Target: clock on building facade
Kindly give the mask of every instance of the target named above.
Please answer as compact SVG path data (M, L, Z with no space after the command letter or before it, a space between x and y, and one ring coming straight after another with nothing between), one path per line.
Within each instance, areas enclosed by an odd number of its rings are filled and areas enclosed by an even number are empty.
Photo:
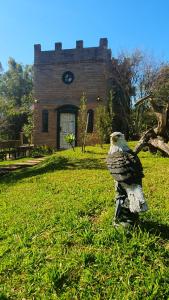
M74 78L74 75L71 71L67 71L63 73L62 78L62 79L65 84L71 84L73 82Z

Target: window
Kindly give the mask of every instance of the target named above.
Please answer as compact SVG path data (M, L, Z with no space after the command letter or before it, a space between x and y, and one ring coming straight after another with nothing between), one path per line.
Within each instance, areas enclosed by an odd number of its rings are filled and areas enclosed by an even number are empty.
M87 133L92 133L93 131L94 116L94 112L91 108L90 111L89 109L87 113L88 115L88 120Z
M48 110L43 110L42 113L42 132L48 132Z

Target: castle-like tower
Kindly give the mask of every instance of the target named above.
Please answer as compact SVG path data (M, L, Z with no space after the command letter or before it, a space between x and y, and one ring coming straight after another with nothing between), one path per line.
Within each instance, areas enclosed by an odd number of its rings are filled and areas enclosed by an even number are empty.
M83 48L83 41L76 41L76 49L62 49L62 43L55 43L55 50L49 51L41 51L41 45L38 44L34 46L34 94L36 101L34 108L34 129L33 140L35 145L44 145L44 144L58 148L68 148L64 138L67 133L75 133L77 144L78 142L78 127L77 122L78 110L81 96L82 96L84 92L87 98L88 106L92 118L94 118L94 110L97 104L97 100L98 96L103 101L107 100L109 78L111 77L111 51L108 47L108 42L106 38L101 38L98 47ZM96 136L91 132L91 136Z

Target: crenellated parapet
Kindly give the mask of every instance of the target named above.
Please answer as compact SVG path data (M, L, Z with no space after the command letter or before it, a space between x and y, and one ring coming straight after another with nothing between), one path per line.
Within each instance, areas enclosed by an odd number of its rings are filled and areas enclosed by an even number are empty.
M80 40L76 41L76 48L72 49L62 49L62 43L60 42L56 42L55 44L55 48L54 50L46 51L42 51L41 49L41 45L39 44L34 45L34 64L50 64L59 63L63 64L64 63L87 62L91 61L102 62L107 62L111 60L111 49L108 49L108 42L107 38L100 38L99 46L97 47L84 47L83 42L83 40Z

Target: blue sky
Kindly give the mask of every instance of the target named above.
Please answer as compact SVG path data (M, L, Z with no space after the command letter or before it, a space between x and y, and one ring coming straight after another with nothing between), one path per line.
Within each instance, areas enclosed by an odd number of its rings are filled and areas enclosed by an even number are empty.
M165 61L169 61L169 0L72 0L0 0L0 60L5 70L7 66L8 57L13 57L18 62L25 64L33 64L33 45L40 43L43 50L53 50L55 42L62 42L63 48L74 48L76 40L84 39L84 47L98 46L100 37L107 37L109 42L109 46L112 50L112 55L116 57L121 50L131 51L137 48L144 50L158 59Z

